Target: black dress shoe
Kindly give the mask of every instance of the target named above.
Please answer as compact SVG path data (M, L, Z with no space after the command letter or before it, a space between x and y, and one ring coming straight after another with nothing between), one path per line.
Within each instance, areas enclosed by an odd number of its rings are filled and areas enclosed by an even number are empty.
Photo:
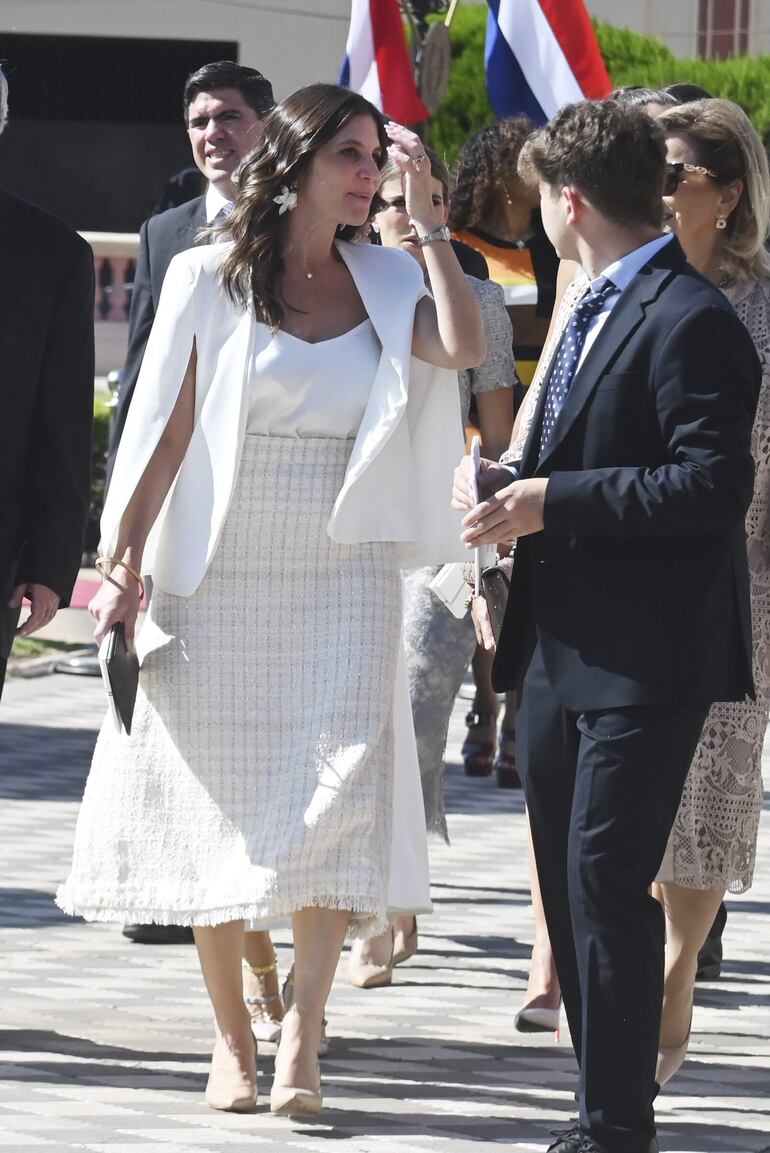
M608 1153L604 1146L597 1144L594 1140L589 1137L584 1137L582 1143L578 1148L578 1153ZM656 1139L653 1138L645 1153L661 1153Z
M137 943L156 944L175 944L192 943L194 940L192 928L188 926L149 924L145 925L135 924L124 925L122 932L125 937Z
M548 1147L547 1153L581 1153L583 1138L578 1124L567 1130L560 1131L556 1130L552 1131L552 1136L558 1139L553 1144Z

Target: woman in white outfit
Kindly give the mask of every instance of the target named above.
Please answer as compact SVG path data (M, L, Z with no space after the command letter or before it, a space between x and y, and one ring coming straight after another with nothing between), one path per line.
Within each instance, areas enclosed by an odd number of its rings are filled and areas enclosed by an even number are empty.
M131 641L139 603L139 572L154 576L153 602L137 645L142 667L131 737L103 726L78 823L72 871L58 898L63 908L91 919L192 924L217 1031L206 1100L214 1109L250 1110L256 1103L256 1057L240 980L244 920L291 914L295 945L294 1002L284 1021L270 1103L277 1113L317 1112L322 1105L316 1056L325 1004L345 934L381 931L390 913L429 909L424 823L401 640L400 566L458 556L457 520L447 504L453 461L462 441L456 373L484 357L483 329L473 294L437 224L430 193L430 169L417 136L382 118L366 100L334 85L311 85L283 101L266 120L261 142L241 166L237 207L223 228L232 242L183 252L171 264L116 463L102 526L107 579L92 603L99 638L121 620ZM416 231L424 239L435 299L426 294L420 270L405 254L353 243L375 210L379 172L388 152L405 173L405 193ZM409 829L393 824L393 807L414 813Z

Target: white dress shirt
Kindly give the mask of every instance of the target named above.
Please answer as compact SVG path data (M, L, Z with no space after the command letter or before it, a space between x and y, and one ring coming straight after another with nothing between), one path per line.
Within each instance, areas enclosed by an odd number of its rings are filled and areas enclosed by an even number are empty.
M597 291L604 279L610 279L618 290L608 297L601 310L591 318L575 375L580 371L586 356L621 295L641 269L667 244L673 239L672 234L663 234L626 254L606 267L589 285L588 292ZM512 473L515 479L519 479L519 469L507 460L501 458L500 465ZM547 377L542 386L547 387Z
M224 196L213 184L209 183L205 196L206 221L210 225L219 215L223 209L229 206L232 207L233 202Z
M630 252L612 263L603 270L598 277L591 281L589 287L590 292L596 291L603 279L609 279L614 283L618 291L607 298L602 309L590 320L585 341L576 371L576 375L583 363L587 354L621 295L641 269L667 244L673 239L672 234L664 234Z

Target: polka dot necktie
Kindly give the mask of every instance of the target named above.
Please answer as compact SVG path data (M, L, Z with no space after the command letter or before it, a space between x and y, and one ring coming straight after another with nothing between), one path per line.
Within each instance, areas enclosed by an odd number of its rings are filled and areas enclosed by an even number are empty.
M602 310L607 299L618 291L613 282L604 278L595 289L582 298L573 311L564 331L550 369L542 420L540 446L540 457L542 457L548 446L558 418L577 370L591 320Z

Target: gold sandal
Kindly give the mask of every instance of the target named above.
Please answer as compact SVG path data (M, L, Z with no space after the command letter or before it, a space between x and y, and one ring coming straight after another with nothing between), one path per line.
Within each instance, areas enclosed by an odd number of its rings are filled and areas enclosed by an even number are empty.
M283 1003L280 993L267 994L263 992L258 996L243 996L250 1015L252 1033L257 1040L273 1043L277 1043L280 1038L283 1013ZM263 985L263 979L269 974L277 971L277 964L275 960L269 966L254 966L242 958L242 968L256 977L261 989Z

